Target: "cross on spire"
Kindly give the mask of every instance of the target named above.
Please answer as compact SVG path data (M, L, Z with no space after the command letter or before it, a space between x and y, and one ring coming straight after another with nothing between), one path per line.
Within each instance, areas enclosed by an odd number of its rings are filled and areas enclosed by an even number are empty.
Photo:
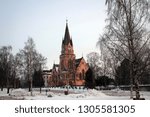
M64 38L63 43L64 44L66 45L67 43L67 46L69 42L72 46L73 45L72 42L72 40L69 33L68 22L67 18L66 21L66 25Z

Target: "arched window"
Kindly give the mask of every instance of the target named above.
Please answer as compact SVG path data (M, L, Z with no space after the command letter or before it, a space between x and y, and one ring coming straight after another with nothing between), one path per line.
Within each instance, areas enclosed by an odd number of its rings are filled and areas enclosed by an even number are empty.
M68 65L69 69L73 69L73 61L70 59L68 63Z
M68 63L68 67L70 70L71 66L71 59L69 59Z
M82 79L85 79L85 72L83 68L82 73Z

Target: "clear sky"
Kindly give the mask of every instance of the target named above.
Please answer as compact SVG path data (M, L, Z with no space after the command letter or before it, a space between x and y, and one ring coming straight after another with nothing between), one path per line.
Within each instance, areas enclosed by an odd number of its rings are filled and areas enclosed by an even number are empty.
M71 37L72 36L76 58L82 57L82 53L86 60L86 55L91 52L96 51L100 51L96 47L96 42L98 41L99 35L103 33L103 30L105 26L106 11L105 0L0 0L0 46L8 45L12 45L14 54L24 47L24 42L27 42L28 37L32 37L34 40L36 45L36 49L44 56L47 58L47 68L51 68L54 61L59 64L59 57L61 50L61 43L64 36L66 23L66 19L68 20L68 24Z

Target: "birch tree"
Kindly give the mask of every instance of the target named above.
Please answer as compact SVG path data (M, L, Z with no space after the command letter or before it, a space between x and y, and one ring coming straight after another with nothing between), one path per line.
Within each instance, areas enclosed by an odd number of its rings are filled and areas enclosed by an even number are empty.
M150 1L148 0L106 0L108 18L106 19L107 23L104 34L99 38L99 45L103 44L110 51L112 55L113 56L120 61L124 61L122 60L127 59L129 60L129 66L130 70L129 74L131 87L130 92L131 90L130 98L133 98L133 85L135 86L136 92L136 99L140 99L139 86L139 79L141 78L141 74L143 74L143 70L147 69L149 65L150 52L148 50L150 42L150 33L148 28L150 19ZM115 50L115 52L113 51L111 50ZM140 64L143 63L145 64Z
M32 91L33 79L32 79L34 72L35 69L39 69L44 66L46 62L46 58L41 55L43 54L38 53L35 47L35 44L32 38L29 38L25 44L24 48L19 52L22 58L22 68L24 71L24 76L26 80L27 80L29 84L28 87L29 85L29 90L31 93L32 96Z

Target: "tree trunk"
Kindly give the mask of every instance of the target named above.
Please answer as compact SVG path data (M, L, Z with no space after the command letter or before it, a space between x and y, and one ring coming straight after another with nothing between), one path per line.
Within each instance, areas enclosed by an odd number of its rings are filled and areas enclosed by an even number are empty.
M7 75L7 85L6 83L7 89L7 94L9 94L10 84L10 79ZM9 73L8 72L8 74L9 74Z
M32 78L30 81L30 85L31 95L32 97L32 93L33 89L32 86L33 88L32 83Z
M135 80L135 89L136 95L136 99L140 99L139 84L139 82L137 78Z
M130 76L130 99L133 99L133 68L132 70L133 66L132 68L132 63L133 62L129 61L129 65L130 73L129 78Z
M17 88L16 83L16 78L14 81L14 88Z
M16 83L17 81L15 77L14 78L13 87L16 88L17 88Z
M3 86L1 86L1 91L3 91Z
M130 80L130 98L133 99L133 77L131 77Z
M41 86L40 88L40 94L41 92Z
M8 85L7 90L7 94L9 94L10 87Z
M4 80L1 80L0 85L1 91L3 91L3 82L2 81Z
M31 84L29 79L28 83L29 89L29 93L31 90L31 85L29 84Z

